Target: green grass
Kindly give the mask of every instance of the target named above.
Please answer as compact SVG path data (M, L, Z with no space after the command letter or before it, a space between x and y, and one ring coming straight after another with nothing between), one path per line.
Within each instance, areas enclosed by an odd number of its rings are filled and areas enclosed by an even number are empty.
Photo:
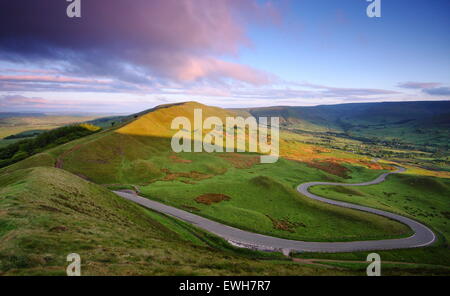
M145 209L117 197L106 189L139 189L143 195L215 220L244 229L280 237L314 241L343 241L392 238L410 235L410 230L404 225L379 216L324 204L299 195L294 189L298 184L311 181L360 182L371 180L384 171L369 170L361 166L371 158L334 150L327 152L309 152L309 145L293 145L299 141L297 136L291 137L289 149L303 149L296 159L307 161L317 157L324 161L334 159L348 169L346 178L310 167L306 163L281 159L275 164L259 164L257 154L171 153L170 139L121 134L108 130L61 145L0 170L0 274L63 274L66 266L65 256L72 252L80 253L85 263L83 270L88 274L244 275L358 274L362 271L351 266L339 269L308 265L287 261L278 254L262 253L232 247L223 240L181 221ZM448 196L448 181L432 178L423 181L413 177L391 185L391 176L382 191L375 186L360 188L336 188L328 194L358 203L367 202L372 206L395 211L421 219L440 233L440 244L431 248L380 252L383 258L396 258L400 261L418 264L438 264L440 255L448 258L447 229L448 202L443 196ZM196 202L196 197L207 193L226 194L229 200L209 205ZM348 254L320 254L316 256L358 256L365 260L364 253ZM421 274L421 265L416 269L406 269L400 274ZM52 168L56 162L61 163L65 171ZM410 199L414 194L420 195L412 205Z
M303 164L285 160L279 160L276 164L268 165L258 164L249 169L243 169L229 168L226 173L203 180L192 180L185 184L185 180L159 181L140 187L141 194L148 197L182 209L191 209L195 213L239 228L284 238L315 241L342 241L396 237L410 234L409 229L401 224L378 216L328 205L311 200L298 194L294 187L303 182L321 179L322 172L309 168ZM201 204L195 201L196 197L208 193L222 193L232 198L228 201L224 201L218 204L208 205ZM277 227L273 224L273 219L280 221L284 224L294 224L286 229Z
M386 263L382 263L381 268L381 276L393 276L410 275L412 274L424 276L446 276L450 275L450 267L440 266L436 266L424 264L404 264ZM314 262L322 264L332 266L341 269L354 271L357 275L364 276L366 275L366 270L369 263L349 262L326 262L318 260Z
M0 167L5 167L41 152L57 146L92 134L100 131L101 128L88 124L81 124L77 125L65 126L49 131L43 132L34 138L24 139L16 143L10 145L4 148L0 148Z
M441 246L433 246L425 248L416 248L408 249L376 251L380 256L382 261L401 262L420 264L440 265L445 266L450 266L450 257L448 253L448 249L444 248ZM312 258L336 260L365 261L368 255L373 252L365 251L367 252L337 253L299 253L294 255L294 257L301 258Z
M357 140L361 138L375 142L392 141L421 146L448 148L448 139L449 135L448 126L448 112L450 104L446 102L392 102L390 103L369 103L347 104L307 107L271 107L244 109L255 116L277 116L281 118L280 122L282 127L316 134L322 137L328 136L327 132L336 132L347 138Z
M450 230L450 204L448 200L450 193L450 180L431 177L403 174L389 176L386 182L373 186L353 188L344 188L332 186L318 186L310 189L313 193L330 198L368 206L408 216L424 223L429 226L438 234L439 240L436 246L417 249L383 251L379 252L385 260L430 264L437 264L450 266L450 252L449 248ZM356 253L354 254L309 254L301 255L309 258L350 259L362 259L368 253Z
M48 153L44 152L43 153L39 153L27 158L26 159L8 166L9 167L0 168L0 175L14 172L14 171L22 169L37 167L43 166L52 167L55 165L56 159L55 157Z
M69 253L80 253L82 260L82 274L89 275L268 275L341 274L351 274L347 272L308 267L288 261L278 254L268 254L233 248L222 240L177 220L144 209L117 196L105 189L59 169L38 167L40 168L19 170L0 176L0 275L64 275L67 264L66 257Z
M227 153L187 153L175 154L170 152L170 139L124 135L111 132L104 132L77 140L49 151L50 156L59 157L63 154L64 163L63 168L96 183L108 185L112 188L130 188L134 185L139 187L143 195L183 209L192 209L197 214L240 228L285 238L319 241L343 241L400 237L410 234L410 230L404 225L379 216L324 204L300 196L294 189L298 184L309 181L326 180L341 182L356 182L374 179L381 172L357 167L349 166L351 179L344 179L307 166L303 163L281 159L275 164L259 164L258 156L254 154L233 155L232 159L239 157L238 161L233 161ZM195 197L208 193L219 193L229 195L232 200L209 206L197 203ZM246 161L250 163L242 168L235 168Z
M450 180L412 175L401 174L399 175L390 175L384 183L365 187L351 188L344 188L337 186L318 186L311 188L311 192L316 194L334 199L347 201L358 204L364 205L389 211L408 216L432 226L435 230L443 235L447 241L450 239L450 205L448 198L450 195Z

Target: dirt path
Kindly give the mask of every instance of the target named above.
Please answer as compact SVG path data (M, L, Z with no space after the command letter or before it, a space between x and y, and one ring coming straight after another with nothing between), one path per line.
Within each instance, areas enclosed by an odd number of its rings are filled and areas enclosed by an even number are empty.
M55 162L55 167L61 169L63 169L64 162L64 158L74 151L75 151L80 148L81 148L82 145L77 145L65 151L60 155L59 155Z

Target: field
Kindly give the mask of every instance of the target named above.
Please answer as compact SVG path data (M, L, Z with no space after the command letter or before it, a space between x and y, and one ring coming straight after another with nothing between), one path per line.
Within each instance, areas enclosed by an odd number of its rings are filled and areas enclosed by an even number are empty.
M24 116L16 117L0 118L0 138L3 138L12 135L31 130L47 130L52 129L66 125L74 123L80 123L97 119L98 118L103 116L99 115L85 116L61 116L47 115L49 116L29 117Z

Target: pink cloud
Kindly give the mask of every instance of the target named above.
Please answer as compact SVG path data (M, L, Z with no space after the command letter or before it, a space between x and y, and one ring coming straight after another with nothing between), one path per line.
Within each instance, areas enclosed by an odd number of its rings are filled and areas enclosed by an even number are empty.
M267 84L270 80L270 76L263 72L244 65L223 61L215 58L195 57L185 57L180 59L177 64L169 68L167 74L181 81L195 81L207 77L214 80L219 80L224 77L232 78L232 79L256 85Z
M45 99L37 97L27 97L19 95L12 95L10 96L1 96L0 99L0 106L5 107L15 106L19 106L38 105L48 103Z
M112 105L106 102L101 102L94 100L87 102L83 102L75 100L50 100L39 97L29 97L21 95L5 95L0 97L0 103L1 111L33 110L36 111L47 111L51 110L55 111L62 110L84 110L93 108L99 110L104 110Z
M8 2L4 10L21 11L20 21L14 18L8 19L9 27L7 31L0 29L0 43L6 57L12 56L11 61L30 56L48 61L60 61L75 76L83 75L109 77L133 83L148 84L164 81L194 81L211 79L215 81L232 79L252 84L268 83L268 76L260 71L247 66L225 61L224 56L231 57L238 55L240 47L252 45L246 34L247 23L272 24L277 23L281 19L277 9L271 1L247 0L121 0L109 1L107 6L101 1L83 1L83 17L75 22L60 12L66 5L65 1L58 3L48 0L28 2L26 10L17 8L13 0ZM33 28L33 39L29 38L28 31L21 28ZM21 42L26 43L26 47L17 47ZM44 7L46 18L42 18Z
M0 72L7 72L26 73L43 74L47 74L58 73L58 71L56 70L37 69L23 69L7 68L3 68L5 69L0 69Z

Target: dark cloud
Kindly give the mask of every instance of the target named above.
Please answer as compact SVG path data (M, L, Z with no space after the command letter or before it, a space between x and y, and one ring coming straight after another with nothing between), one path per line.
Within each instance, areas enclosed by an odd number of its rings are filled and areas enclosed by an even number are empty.
M203 0L113 0L94 0L82 1L82 19L68 18L65 11L69 2L49 0L3 0L0 5L0 53L2 59L18 63L25 61L58 62L64 65L64 70L71 74L113 77L130 83L151 84L161 80L186 81L195 81L205 79L215 81L231 79L252 84L264 84L269 82L270 78L267 74L247 66L222 60L219 56L236 55L241 46L250 44L241 25L243 21L276 20L278 11L269 3L253 0L246 1L228 0L217 1Z
M441 85L441 83L431 82L404 82L398 84L398 87L409 89L418 89L433 88Z
M234 89L225 89L220 92L217 88L209 89L198 89L198 93L196 89L192 89L183 90L188 94L196 95L207 94L210 96L219 96L245 99L272 100L301 99L337 99L346 101L349 100L373 100L378 99L383 96L400 94L394 91L381 89L355 88L340 88L323 85L319 85L307 83L299 83L287 82L285 87L256 88Z
M293 83L295 85L316 90L321 96L328 97L340 97L363 96L386 95L400 94L398 92L384 89L362 88L344 88L328 86L324 85L314 84L306 82L300 83Z
M440 88L435 88L423 89L422 91L427 94L435 96L450 96L450 87L438 87Z
M450 88L448 87L437 87L443 84L435 82L406 82L404 83L399 83L398 86L403 88L412 89L418 89L422 91L423 93L434 96L449 96L450 94Z
M324 90L323 93L326 96L337 97L358 96L364 96L381 95L398 94L398 92L393 91L389 90L379 89L357 88L333 88L331 87Z

